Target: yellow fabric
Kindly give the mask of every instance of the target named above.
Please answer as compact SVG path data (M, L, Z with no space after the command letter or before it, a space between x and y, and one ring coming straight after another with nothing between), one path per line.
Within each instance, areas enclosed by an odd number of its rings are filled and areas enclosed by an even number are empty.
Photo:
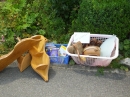
M19 64L18 66L21 72L27 68L30 64L31 62L31 65L35 72L36 72L46 81L48 81L48 74L50 62L49 57L46 53L45 50L45 45L48 40L43 36L41 35L37 35L33 36L31 38L27 38L23 39L20 41L15 45L13 50L9 53L0 57L0 71L4 70L4 68L5 68L9 65L15 60L17 59L17 60ZM21 56L26 52L29 51L29 54L28 52L25 56Z

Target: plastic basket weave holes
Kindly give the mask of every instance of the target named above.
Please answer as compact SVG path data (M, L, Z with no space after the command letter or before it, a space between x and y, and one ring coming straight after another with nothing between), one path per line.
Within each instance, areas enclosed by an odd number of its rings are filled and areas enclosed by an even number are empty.
M108 38L96 37L91 37L90 39L96 38L97 40L101 40L103 42Z
M81 61L82 60L78 57L73 57L72 55L73 60L78 64L86 65L90 65L91 67L92 63L94 63L97 58L86 58L86 61L85 62Z
M82 65L93 65L91 64L95 62L96 61L94 60L98 58L86 58L86 62Z

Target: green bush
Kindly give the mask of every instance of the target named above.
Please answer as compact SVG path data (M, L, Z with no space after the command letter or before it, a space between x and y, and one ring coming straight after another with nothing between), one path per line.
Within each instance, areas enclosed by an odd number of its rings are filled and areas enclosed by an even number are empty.
M77 15L76 11L78 10L79 6L79 4L81 0L50 0L51 5L51 9L52 7L53 11L55 11L56 18L57 17L58 17L62 18L66 25L64 26L66 26L65 31L68 31L69 26L71 26L71 21L74 17L75 19L76 14Z
M71 27L71 23L73 19L77 16L77 12L79 4L79 2L82 0L48 0L48 2L46 2L46 6L44 6L44 10L46 14L47 15L45 19L43 17L42 20L43 22L42 23L44 27L46 32L46 36L52 38L50 39L55 40L59 43L67 43L69 38L70 38L70 33L68 33L68 29ZM44 15L45 17L45 14Z
M130 55L130 40L129 39L125 39L122 43L121 41L119 46L120 54L121 54L125 57L129 57Z
M26 1L28 0L20 0L14 1L16 0L8 0L3 3L1 3L0 12L0 18L1 22L0 20L1 25L0 28L0 32L5 34L14 33L19 36L21 36L25 31L26 30L33 25L34 22L35 24L36 18L38 15L38 13L35 13L35 12L31 6L29 6L29 3L28 5ZM30 9L32 10L29 10Z
M69 40L70 36L73 32L77 31L81 32L82 31L88 31L92 33L115 34L122 40L126 38L128 32L129 34L130 30L130 5L129 7L130 1L128 0L7 0L4 2L0 2L0 25L1 23L0 30L0 34L6 35L6 39L11 38L10 33L12 33L11 35L17 34L16 35L21 37L22 38L27 37L33 35L40 34L45 36L51 40L53 40L62 43L67 43Z
M0 33L4 34L8 36L7 34L12 33L14 33L22 38L24 38L23 34L26 33L32 35L40 34L43 35L52 40L56 40L58 42L62 42L62 43L67 40L67 42L69 38L68 35L68 30L70 26L71 28L71 20L76 17L77 6L79 6L79 1L75 0L69 1L71 0L63 0L65 1L57 0L16 0L7 0L7 1L0 3L0 22L1 24L0 29ZM62 34L65 37L61 37ZM9 38L11 37L7 37L5 38ZM72 15L73 13L73 17ZM67 33L67 37L66 35Z
M122 40L126 38L128 33L130 32L130 1L128 0L82 0L82 3L80 4L80 8L78 12L78 18L73 20L72 24L72 28L69 30L72 32L76 31L85 32L83 31L87 32L103 34L114 34L116 35Z

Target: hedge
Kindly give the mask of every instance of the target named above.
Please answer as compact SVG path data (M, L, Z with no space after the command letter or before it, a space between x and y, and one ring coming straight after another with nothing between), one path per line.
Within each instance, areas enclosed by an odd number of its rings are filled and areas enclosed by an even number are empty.
M72 27L70 29L71 32L79 31L80 32L88 32L102 34L113 34L117 35L120 39L121 41L126 38L127 38L127 36L130 32L130 0L82 0L82 3L80 4L80 8L78 12L78 17L72 21Z

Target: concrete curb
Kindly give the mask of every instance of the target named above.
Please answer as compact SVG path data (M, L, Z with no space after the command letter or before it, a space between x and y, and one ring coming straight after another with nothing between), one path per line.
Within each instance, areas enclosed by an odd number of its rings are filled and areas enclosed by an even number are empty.
M53 65L55 64L50 64L50 69L60 69L73 70L78 70L90 72L95 72L95 73L99 71L99 68L97 67L93 67L80 65L75 64L77 65L61 65L57 64ZM106 73L116 74L120 74L128 76L130 76L130 71L126 72L122 70L118 69L113 69L105 68L107 69L103 69L103 71L104 75ZM17 61L13 61L15 62L11 63L16 65L17 63Z
M98 72L99 70L99 68L97 67L84 66L80 65L71 65L73 66L67 65L52 65L51 63L50 68L51 69L61 69L74 70L81 70L89 72ZM121 74L125 75L130 76L130 71L127 72L119 69L109 69L105 68L107 69L103 69L103 73L108 73L117 74Z

